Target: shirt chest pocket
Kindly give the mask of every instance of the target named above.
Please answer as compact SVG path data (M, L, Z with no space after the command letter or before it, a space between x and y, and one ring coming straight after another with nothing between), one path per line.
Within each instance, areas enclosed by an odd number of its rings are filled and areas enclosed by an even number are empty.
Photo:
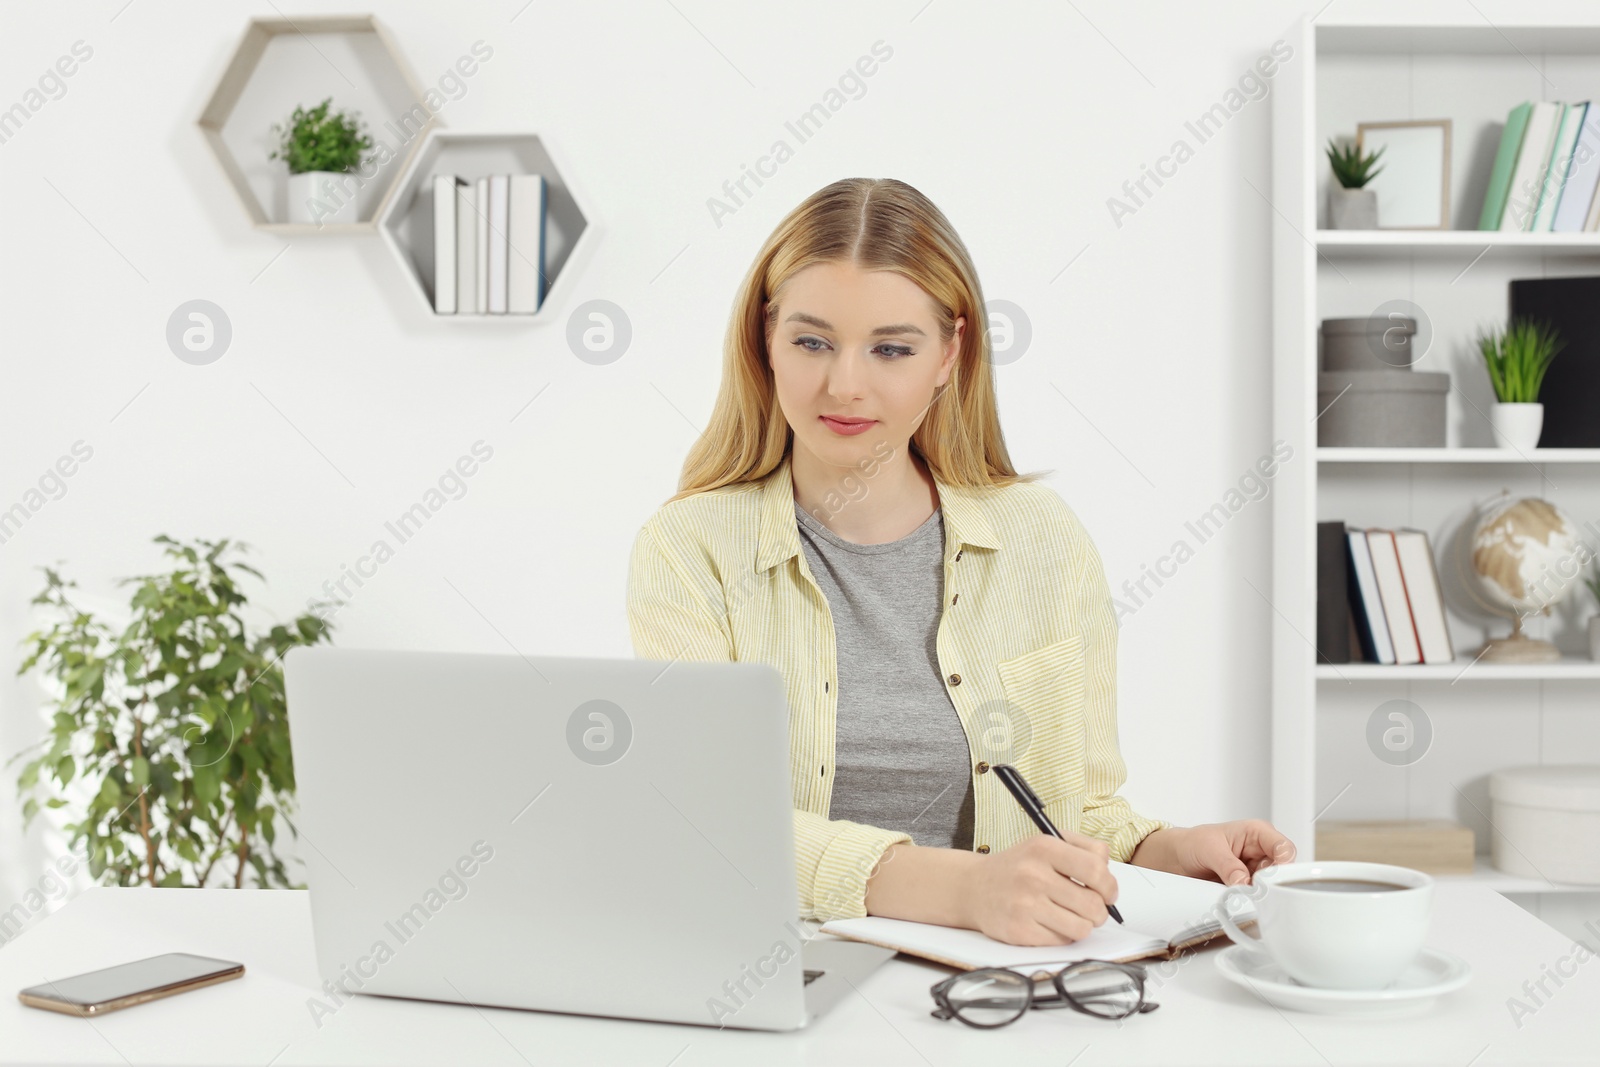
M1006 702L1005 714L1010 726L1011 760L1044 802L1084 792L1086 750L1084 637L1079 633L997 664Z

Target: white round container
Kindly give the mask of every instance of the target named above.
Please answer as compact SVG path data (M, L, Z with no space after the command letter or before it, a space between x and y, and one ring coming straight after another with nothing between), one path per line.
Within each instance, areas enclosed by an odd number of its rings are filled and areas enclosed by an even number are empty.
M1496 868L1510 874L1565 883L1600 885L1600 765L1569 764L1508 768L1493 772L1490 777L1492 808L1492 862Z

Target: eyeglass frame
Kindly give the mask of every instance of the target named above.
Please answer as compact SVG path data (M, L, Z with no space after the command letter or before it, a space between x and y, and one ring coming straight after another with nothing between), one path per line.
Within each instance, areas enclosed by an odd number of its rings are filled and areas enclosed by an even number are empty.
M1031 1010L1067 1007L1086 1015L1116 1021L1158 1009L1160 1003L1146 1000L1146 970L1138 964L1085 958L1049 974L1055 993L1042 1000L1035 992L1037 977L1009 968L981 968L952 975L934 984L929 990L937 1006L930 1014L942 1020L954 1019L974 1028L996 1029L1018 1021ZM981 1023L966 1019L951 1003L947 992L955 983L987 972L1027 978L1027 997L1022 1009L1013 1017L997 1023ZM1134 981L1138 995L1133 1008L1123 1014L1111 1015L1093 1010L1082 1003L1065 988L1063 977L1090 966L1120 970Z

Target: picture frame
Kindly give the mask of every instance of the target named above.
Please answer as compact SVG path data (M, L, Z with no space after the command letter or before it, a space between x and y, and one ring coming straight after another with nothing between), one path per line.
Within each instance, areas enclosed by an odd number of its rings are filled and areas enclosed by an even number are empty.
M1364 122L1357 125L1356 146L1365 153L1384 149L1379 171L1367 185L1376 192L1378 204L1378 228L1400 230L1450 229L1451 119Z

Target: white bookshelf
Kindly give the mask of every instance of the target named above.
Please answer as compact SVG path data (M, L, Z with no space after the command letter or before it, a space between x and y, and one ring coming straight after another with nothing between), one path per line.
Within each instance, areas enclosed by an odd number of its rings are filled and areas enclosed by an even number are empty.
M1488 464L1600 464L1600 449L1536 449L1525 451L1496 447L1414 448L1376 448L1318 447L1315 453L1318 464L1370 464L1374 463L1405 464L1421 463Z
M1442 882L1470 882L1486 886L1504 894L1587 893L1600 892L1600 886L1557 883L1505 873L1493 867L1486 856L1479 855L1472 874L1436 875L1436 879Z
M1589 658L1585 626L1593 602L1581 585L1549 618L1535 619L1527 629L1558 644L1564 658L1543 666L1473 663L1484 637L1505 635L1510 622L1472 613L1459 570L1460 533L1478 503L1502 492L1550 499L1580 523L1600 522L1600 449L1519 451L1497 448L1486 417L1494 398L1474 342L1478 329L1505 321L1512 278L1600 275L1600 234L1500 233L1474 230L1505 115L1523 100L1600 100L1600 7L1573 22L1541 23L1537 4L1491 23L1470 8L1357 1L1302 18L1285 37L1295 50L1272 81L1274 436L1293 444L1295 458L1281 467L1274 484L1272 817L1301 847L1302 856L1314 855L1316 819L1451 818L1474 828L1481 853L1490 845L1488 775L1499 767L1531 763L1600 762L1600 665ZM1316 524L1336 519L1367 526L1411 526L1427 530L1438 557L1457 663L1405 666L1316 663ZM1415 370L1450 372L1446 448L1318 448L1317 337L1323 318L1369 315L1396 298L1414 302L1432 322L1433 344ZM1325 229L1329 170L1323 149L1331 136L1353 136L1359 121L1452 119L1451 230L1337 231ZM1378 760L1366 743L1367 721L1379 706L1394 699L1410 700L1425 712L1434 735L1425 757L1404 767ZM1562 886L1504 875L1481 856L1472 880L1515 895L1600 892L1600 887Z
M433 321L449 324L482 324L514 327L547 321L562 310L565 294L597 237L593 210L574 188L565 159L559 166L548 135L528 132L466 132L435 128L423 141L420 149L399 177L396 193L378 219L378 230L400 267L414 308ZM537 313L467 313L439 314L434 311L433 277L434 263L431 182L434 175L457 175L471 179L496 174L536 174L545 176L548 196L543 269L549 287ZM509 254L533 261L539 250L512 248Z
M415 110L426 94L388 29L373 16L303 15L251 18L197 124L254 229L285 237L371 234L377 218L394 195L397 179L418 151L422 136L437 125L435 116ZM273 123L287 123L295 106L311 107L329 97L334 109L359 113L374 141L386 143L395 155L355 183L359 220L351 223L293 223L287 221L287 166L267 156L277 145L269 131Z

